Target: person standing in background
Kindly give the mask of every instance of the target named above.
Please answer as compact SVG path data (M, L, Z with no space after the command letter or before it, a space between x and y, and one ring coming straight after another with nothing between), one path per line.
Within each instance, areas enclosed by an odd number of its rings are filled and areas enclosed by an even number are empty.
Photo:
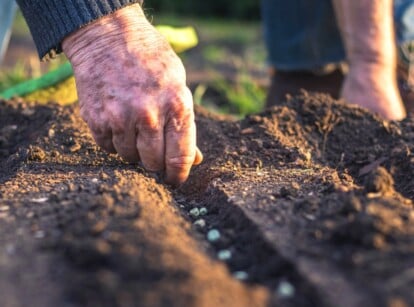
M359 1L339 0L293 0L288 2L280 0L262 0L262 11L265 39L269 57L269 64L272 69L272 81L267 101L268 106L285 99L286 94L295 94L302 88L312 91L328 92L335 98L343 97L346 101L358 104L388 119L402 119L407 114L403 102L408 108L414 109L414 51L412 47L414 40L414 0L363 0ZM398 77L397 74L397 58L398 60Z

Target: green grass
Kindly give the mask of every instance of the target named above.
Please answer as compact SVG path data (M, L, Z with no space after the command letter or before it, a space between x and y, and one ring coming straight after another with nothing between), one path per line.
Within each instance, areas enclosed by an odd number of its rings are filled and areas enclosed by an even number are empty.
M225 97L227 104L221 107L221 112L236 114L244 116L245 115L258 112L262 110L264 106L266 95L265 90L261 87L247 74L243 73L238 75L238 79L235 83L231 83L223 79L217 80L212 86L220 92Z
M0 69L0 92L6 89L29 79L35 78L39 77L42 73L50 71L55 69L67 60L63 55L52 61L45 63L40 64L40 61L27 61L27 59L23 59L15 64L15 66L10 69ZM25 38L30 37L30 32L26 23L20 11L18 11L15 18L12 29L12 36L19 38Z
M184 18L164 15L162 16L154 16L153 24L166 24L178 26L185 26L190 25L195 27L200 39L200 45L195 49L181 56L187 68L193 65L194 57L196 62L201 58L203 63L198 65L207 70L214 76L213 80L197 85L194 91L194 102L222 113L230 113L243 116L247 114L261 111L264 106L266 90L249 72L253 71L266 72L266 52L261 36L260 22L243 22L232 20ZM208 96L212 92L219 95ZM231 77L228 77L230 71Z
M19 83L28 79L29 77L27 71L27 70L24 65L23 65L19 63L15 65L15 67L10 71L4 72L0 71L0 92Z

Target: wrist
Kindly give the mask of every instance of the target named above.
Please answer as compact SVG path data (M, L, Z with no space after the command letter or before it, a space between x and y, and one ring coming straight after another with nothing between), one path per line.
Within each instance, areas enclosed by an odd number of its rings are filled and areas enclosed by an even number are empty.
M102 51L111 52L118 47L125 45L126 43L146 37L148 32L153 28L146 18L139 4L134 4L116 11L93 22L81 28L67 36L62 43L62 48L69 60L73 63L82 62L84 59L100 55Z

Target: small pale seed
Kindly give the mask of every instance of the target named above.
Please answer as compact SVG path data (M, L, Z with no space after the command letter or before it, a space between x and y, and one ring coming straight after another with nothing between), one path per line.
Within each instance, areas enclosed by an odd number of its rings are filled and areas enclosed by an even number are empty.
M198 217L200 214L200 212L198 208L196 207L192 209L189 211L189 214L193 217Z
M220 250L217 255L218 259L224 261L231 259L232 255L231 251L229 250Z
M242 271L237 271L233 273L233 277L236 279L243 281L248 279L248 274L246 272Z
M193 224L196 226L200 226L198 227L204 228L206 225L206 223L204 219L200 219L196 220Z
M219 240L221 236L220 232L216 229L212 229L207 233L207 237L208 241L213 242L215 242Z

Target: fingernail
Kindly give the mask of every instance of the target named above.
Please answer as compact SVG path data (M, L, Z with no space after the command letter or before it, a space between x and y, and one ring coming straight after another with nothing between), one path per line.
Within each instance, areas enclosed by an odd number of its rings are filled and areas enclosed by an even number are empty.
M195 159L193 163L193 165L197 165L201 164L201 163L203 160L203 155L201 151L197 148L196 147L196 152Z

